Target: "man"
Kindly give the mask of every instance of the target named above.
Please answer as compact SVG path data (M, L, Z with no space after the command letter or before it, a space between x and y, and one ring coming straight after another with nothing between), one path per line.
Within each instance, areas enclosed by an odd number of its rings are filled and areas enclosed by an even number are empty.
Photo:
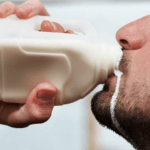
M119 44L123 47L123 57L120 64L120 69L123 73L120 84L119 92L114 110L115 114L114 118L111 117L110 108L111 99L113 94L114 94L117 80L117 77L113 75L107 80L103 90L97 94L93 97L91 105L93 113L98 121L103 125L106 126L118 134L122 136L128 141L136 148L140 150L150 150L150 143L149 145L150 138L150 131L149 127L150 123L150 113L149 109L150 105L149 99L150 97L149 93L150 73L150 49L149 51L150 43L150 32L149 28L150 24L150 16L146 16L125 26L118 31L116 35L117 40ZM14 127L24 127L34 123L39 123L48 120L51 114L53 106L56 93L55 87L49 83L42 83L34 88L29 95L26 101L26 105L14 104L8 104L1 102L0 107L0 123L8 125ZM36 15L49 15L42 3L37 0L30 0L22 4L17 7L11 2L7 2L0 5L0 16L5 17L11 14L15 13L18 18L23 19L27 19L32 17ZM43 21L41 28L41 32L58 32L73 33L73 31L64 31L60 24ZM117 125L111 120L115 119L118 124ZM9 12L5 13L7 8L9 8ZM29 6L32 6L30 11Z
M150 77L150 68L149 70L150 62L150 32L149 28L150 22L150 16L146 16L123 27L117 32L116 37L118 42L123 48L123 57L120 64L120 69L123 73L120 84L119 92L115 108L115 117L119 123L119 127L115 124L112 121L110 113L110 102L113 94L115 90L116 80L117 80L115 76L113 76L107 80L105 85L103 91L95 95L92 101L92 110L96 118L101 124L106 126L122 136L128 141L136 148L140 150L150 150L150 128L149 130L150 122L150 113L149 109L150 105L149 85Z

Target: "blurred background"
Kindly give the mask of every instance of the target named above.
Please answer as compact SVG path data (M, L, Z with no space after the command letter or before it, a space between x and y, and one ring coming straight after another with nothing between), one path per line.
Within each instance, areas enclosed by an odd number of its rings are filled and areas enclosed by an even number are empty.
M121 137L109 130L101 126L95 119L92 114L90 107L91 98L96 92L101 90L103 85L100 85L85 98L74 103L62 106L58 106L54 108L51 118L45 124L32 125L26 128L22 129L17 129L9 127L0 124L0 149L3 150L69 150L134 150L134 148ZM118 29L127 24L131 22L144 16L149 15L150 11L149 7L150 3L148 0L87 0L83 1L79 0L51 0L47 1L41 0L44 5L52 17L57 17L75 19L82 19L91 21L94 25L100 35L110 40L111 42L116 43L115 35ZM17 6L25 1L15 0L11 2L14 2ZM2 3L6 1L0 1Z

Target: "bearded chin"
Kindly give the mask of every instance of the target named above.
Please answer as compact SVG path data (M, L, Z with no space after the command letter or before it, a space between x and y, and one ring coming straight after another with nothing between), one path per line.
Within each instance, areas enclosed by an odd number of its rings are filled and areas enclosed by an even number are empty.
M92 112L96 119L101 125L106 126L110 128L112 128L111 125L112 127L112 122L110 112L110 105L111 99L115 91L115 90L108 91L108 86L105 84L102 91L99 92L95 94L93 98L92 99L91 104L91 108Z

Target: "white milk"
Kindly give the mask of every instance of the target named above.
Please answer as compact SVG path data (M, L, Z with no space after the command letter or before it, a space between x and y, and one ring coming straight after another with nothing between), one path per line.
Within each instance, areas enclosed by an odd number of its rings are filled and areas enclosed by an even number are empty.
M122 130L118 121L116 118L115 113L115 108L117 100L118 95L119 93L119 89L120 85L121 77L123 73L117 70L116 69L115 74L117 77L117 79L116 88L111 100L110 106L110 110L111 118L113 123L120 133L121 133L125 136L126 136L125 132Z
M123 129L120 123L119 124L119 120L117 120L115 113L115 107L117 102L117 98L119 93L119 89L121 80L121 76L124 74L120 71L119 72L119 68L118 70L114 70L116 71L114 72L117 77L117 79L116 88L111 100L110 105L110 109L111 119L114 125L119 132L127 139L128 139L133 146L136 147L136 145L133 140L129 138L129 137ZM119 62L118 60L118 65L119 67L119 63L121 60L122 56L121 55L120 60ZM134 149L137 150L139 149Z
M55 105L60 105L70 103L75 101L84 97L95 88L98 84L102 83L113 73L115 69L118 69L119 62L122 52L119 46L111 44L102 38L98 36L98 34L93 26L90 22L81 20L73 20L53 18L48 16L36 16L32 18L26 20L22 20L18 19L14 14L8 17L0 20L0 62L1 60L0 67L1 72L0 75L0 97L3 101L8 102L21 103L25 103L25 99L32 89L38 84L42 82L50 81L57 89L57 95ZM43 20L47 20L57 22L61 24L65 29L69 29L84 34L80 35L59 33L39 32L41 24Z

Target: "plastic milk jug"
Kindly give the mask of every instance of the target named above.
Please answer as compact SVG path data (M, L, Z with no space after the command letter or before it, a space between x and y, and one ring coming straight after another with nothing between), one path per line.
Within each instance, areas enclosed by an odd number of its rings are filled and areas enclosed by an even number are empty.
M104 82L118 67L120 58L122 55L122 51L118 45L111 44L99 36L92 23L82 20L77 20L54 18L47 16L40 16L38 15L29 19L18 19L14 14L0 20L0 98L2 101L14 103L25 103L25 99L34 87L43 82L50 82L57 88L57 94L55 102L55 105L60 105L73 102L86 96L90 92L99 84ZM65 30L69 29L82 34L71 34L51 32L39 32L43 20L47 20L61 24Z

